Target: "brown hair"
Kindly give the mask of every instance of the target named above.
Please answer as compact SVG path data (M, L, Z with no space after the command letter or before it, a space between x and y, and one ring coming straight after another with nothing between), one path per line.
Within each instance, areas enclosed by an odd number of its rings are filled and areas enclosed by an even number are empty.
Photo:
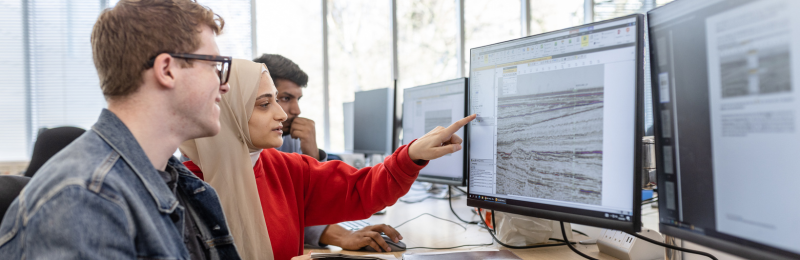
M201 25L209 26L213 32L219 35L224 27L224 20L210 9L190 0L122 0L112 9L107 9L102 12L94 26L91 36L91 40L94 63L98 73L103 94L108 99L124 97L137 91L139 86L143 83L142 74L147 69L146 62L161 53L169 52L176 53L191 53L200 47L200 39Z

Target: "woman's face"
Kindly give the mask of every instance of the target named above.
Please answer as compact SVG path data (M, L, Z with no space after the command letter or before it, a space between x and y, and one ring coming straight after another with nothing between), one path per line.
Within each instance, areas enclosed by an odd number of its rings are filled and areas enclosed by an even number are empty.
M248 123L251 140L254 146L263 149L276 148L282 145L282 122L287 119L287 115L276 101L277 94L277 90L269 74L266 72L261 74L261 78L259 88L257 92L256 99L252 114Z

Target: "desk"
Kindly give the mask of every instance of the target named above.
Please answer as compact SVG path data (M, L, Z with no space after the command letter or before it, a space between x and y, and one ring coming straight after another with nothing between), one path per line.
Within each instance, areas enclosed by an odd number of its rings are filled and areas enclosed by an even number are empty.
M450 210L447 199L435 199L431 198L418 203L410 204L398 201L395 205L388 208L386 215L374 215L366 221L372 224L388 224L394 227L401 233L408 248L417 247L432 247L441 248L469 244L487 244L492 243L492 239L487 230L480 228L476 225L466 225L459 221ZM542 259L546 260L579 259L585 259L572 251L566 246L562 246L528 249L509 249L495 243L489 246L474 246L443 250L421 249L410 249L406 251L385 253L392 254L400 260L403 253L412 253L454 251L459 251L482 248L491 249L510 250L523 259ZM471 207L466 206L466 196L453 198L453 209L465 220L479 220L478 216L471 212ZM590 256L600 259L617 259L601 253L596 245L586 245L576 244L576 248ZM311 251L317 253L327 252L357 255L363 255L378 254L374 252L361 252L344 250L332 246L328 249L305 249L304 255ZM423 216L398 227L396 226L423 213L428 213L441 218L452 220L466 226L466 230L455 224L428 216ZM406 198L413 200L424 196L423 191L411 190ZM588 237L578 234L573 234L573 242L588 239Z

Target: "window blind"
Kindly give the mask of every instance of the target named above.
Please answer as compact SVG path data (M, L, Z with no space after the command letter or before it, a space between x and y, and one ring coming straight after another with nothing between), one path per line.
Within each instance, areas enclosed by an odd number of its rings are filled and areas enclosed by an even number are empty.
M0 161L20 161L27 160L27 145L28 141L26 123L26 98L25 57L22 0L0 0L0 25L0 46L5 56L4 61L0 63L0 94Z
M39 129L63 126L74 126L88 129L95 123L102 108L106 107L92 58L90 35L95 22L102 8L116 6L117 0L0 0L0 45L6 57L0 65L0 114L0 161L28 161ZM250 8L250 0L208 1L200 0L200 4L206 5L226 19L225 33L216 40L222 55L250 59L253 53Z
M31 139L35 139L39 129L63 126L74 126L87 129L93 125L105 104L92 58L90 38L92 29L101 9L101 2L96 0L77 0L55 1L27 0L27 6L28 85L30 89L30 123Z
M1 40L4 52L13 57L6 60L3 65L3 94L0 98L0 110L3 114L0 120L3 125L0 135L3 144L0 148L0 161L28 160L39 128L65 126L90 127L95 121L105 103L99 88L98 80L92 61L89 34L100 10L101 1L94 0L41 1L0 0L1 16L4 21Z

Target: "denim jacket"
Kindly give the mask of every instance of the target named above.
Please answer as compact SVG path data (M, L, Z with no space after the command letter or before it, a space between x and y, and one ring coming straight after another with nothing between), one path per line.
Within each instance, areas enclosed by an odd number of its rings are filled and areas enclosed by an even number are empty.
M153 166L127 127L111 112L104 109L95 125L88 131L45 163L9 208L0 225L0 259L189 259L189 254L183 239L183 222L186 217L194 217L210 259L239 259L217 195L211 186L197 178L174 157L167 162L179 172L178 188L188 195L187 203L191 205L192 212L180 206L177 199Z

